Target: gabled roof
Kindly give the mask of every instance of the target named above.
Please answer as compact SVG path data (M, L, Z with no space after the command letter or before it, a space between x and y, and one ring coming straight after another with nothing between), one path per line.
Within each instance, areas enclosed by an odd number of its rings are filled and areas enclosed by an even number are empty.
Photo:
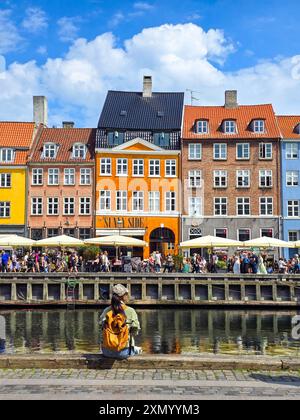
M165 153L166 151L160 147L143 139L139 138L137 138L135 139L130 141L122 144L122 145L117 146L110 150L115 151L123 151L132 148L133 146L137 146L140 145L147 149L152 151L161 152Z
M94 158L94 154L96 130L94 129L68 128L43 128L41 133L32 151L29 161L31 163L62 163L60 162L68 163L93 162ZM43 159L42 156L43 148L46 143L54 143L59 146L56 158L54 159ZM86 144L87 150L86 159L72 159L72 146L78 143Z
M300 123L300 116L277 116L278 123L283 139L296 139L300 140L300 136L295 130L295 129Z
M184 93L153 93L151 97L144 98L142 93L133 92L109 91L99 121L98 128L117 130L181 130L184 99Z
M227 108L220 106L185 106L183 135L183 139L222 139L224 140L228 138L250 139L261 138L279 138L281 137L274 111L272 105L251 105L249 106L238 106L238 108ZM237 126L237 134L224 134L220 128L224 120L236 120ZM209 134L196 134L194 127L196 121L202 119L209 120ZM250 129L251 121L258 119L265 120L266 133L255 133Z
M32 142L35 128L35 124L30 122L21 123L19 122L0 122L0 147L23 148L29 148Z

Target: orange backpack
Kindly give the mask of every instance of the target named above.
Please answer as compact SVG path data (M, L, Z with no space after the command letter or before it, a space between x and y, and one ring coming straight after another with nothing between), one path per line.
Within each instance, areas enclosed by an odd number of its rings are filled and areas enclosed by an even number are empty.
M119 352L125 349L127 345L129 338L129 329L127 323L127 318L125 313L119 313L118 315L114 315L113 310L110 310L107 314L103 329L103 347L109 350ZM123 307L124 311L125 311L126 307Z

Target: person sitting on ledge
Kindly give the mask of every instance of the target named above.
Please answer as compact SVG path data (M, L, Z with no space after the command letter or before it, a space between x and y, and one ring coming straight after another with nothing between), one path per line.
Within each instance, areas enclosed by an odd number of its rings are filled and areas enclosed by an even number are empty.
M104 357L116 359L126 359L132 356L142 353L142 349L134 345L134 338L138 333L140 329L140 325L136 311L132 308L127 306L126 304L129 300L129 293L127 288L120 284L113 287L113 295L112 297L111 306L104 310L100 317L100 323L102 327L102 353Z

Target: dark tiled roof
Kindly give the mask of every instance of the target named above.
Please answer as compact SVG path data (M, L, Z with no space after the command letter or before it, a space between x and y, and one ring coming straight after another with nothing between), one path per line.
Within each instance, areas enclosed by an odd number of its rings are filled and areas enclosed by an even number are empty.
M142 93L116 91L110 91L109 90L97 128L119 130L181 130L184 99L184 93L153 93L151 98L144 98Z
M56 128L52 129L48 128L44 128L31 154L29 162L34 163L58 163L60 162L69 163L94 162L94 151L95 145L96 129L66 128ZM44 144L49 142L57 144L59 146L57 155L55 159L42 159L42 153ZM77 143L82 143L86 145L88 150L86 155L86 159L72 159L72 146Z

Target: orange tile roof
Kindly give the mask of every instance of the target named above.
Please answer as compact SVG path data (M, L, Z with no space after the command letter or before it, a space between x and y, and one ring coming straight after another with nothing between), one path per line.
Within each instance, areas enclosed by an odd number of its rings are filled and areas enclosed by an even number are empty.
M30 122L25 123L13 122L0 122L0 147L25 148L29 148L32 142L35 128L35 124Z
M300 141L300 135L297 133L295 131L296 126L300 124L300 116L277 116L278 124L283 138L286 139L299 139Z
M29 161L31 163L60 163L62 162L67 163L94 162L94 154L96 133L96 129L83 128L43 128L35 146L31 154ZM57 155L55 159L42 159L42 153L44 144L53 142L59 146ZM88 149L86 156L86 159L72 159L71 155L72 153L72 148L75 143L82 143L87 145Z
M185 106L183 136L183 140L188 139L221 139L236 138L240 139L244 138L248 139L263 138L280 138L280 133L272 105L253 105L248 106L240 106L234 109L229 109L222 106ZM221 125L224 120L236 120L238 133L234 134L224 134L220 129ZM195 121L202 119L209 120L209 133L204 135L195 133L194 130ZM265 120L266 132L261 134L252 132L249 127L250 123L256 119L261 119Z

